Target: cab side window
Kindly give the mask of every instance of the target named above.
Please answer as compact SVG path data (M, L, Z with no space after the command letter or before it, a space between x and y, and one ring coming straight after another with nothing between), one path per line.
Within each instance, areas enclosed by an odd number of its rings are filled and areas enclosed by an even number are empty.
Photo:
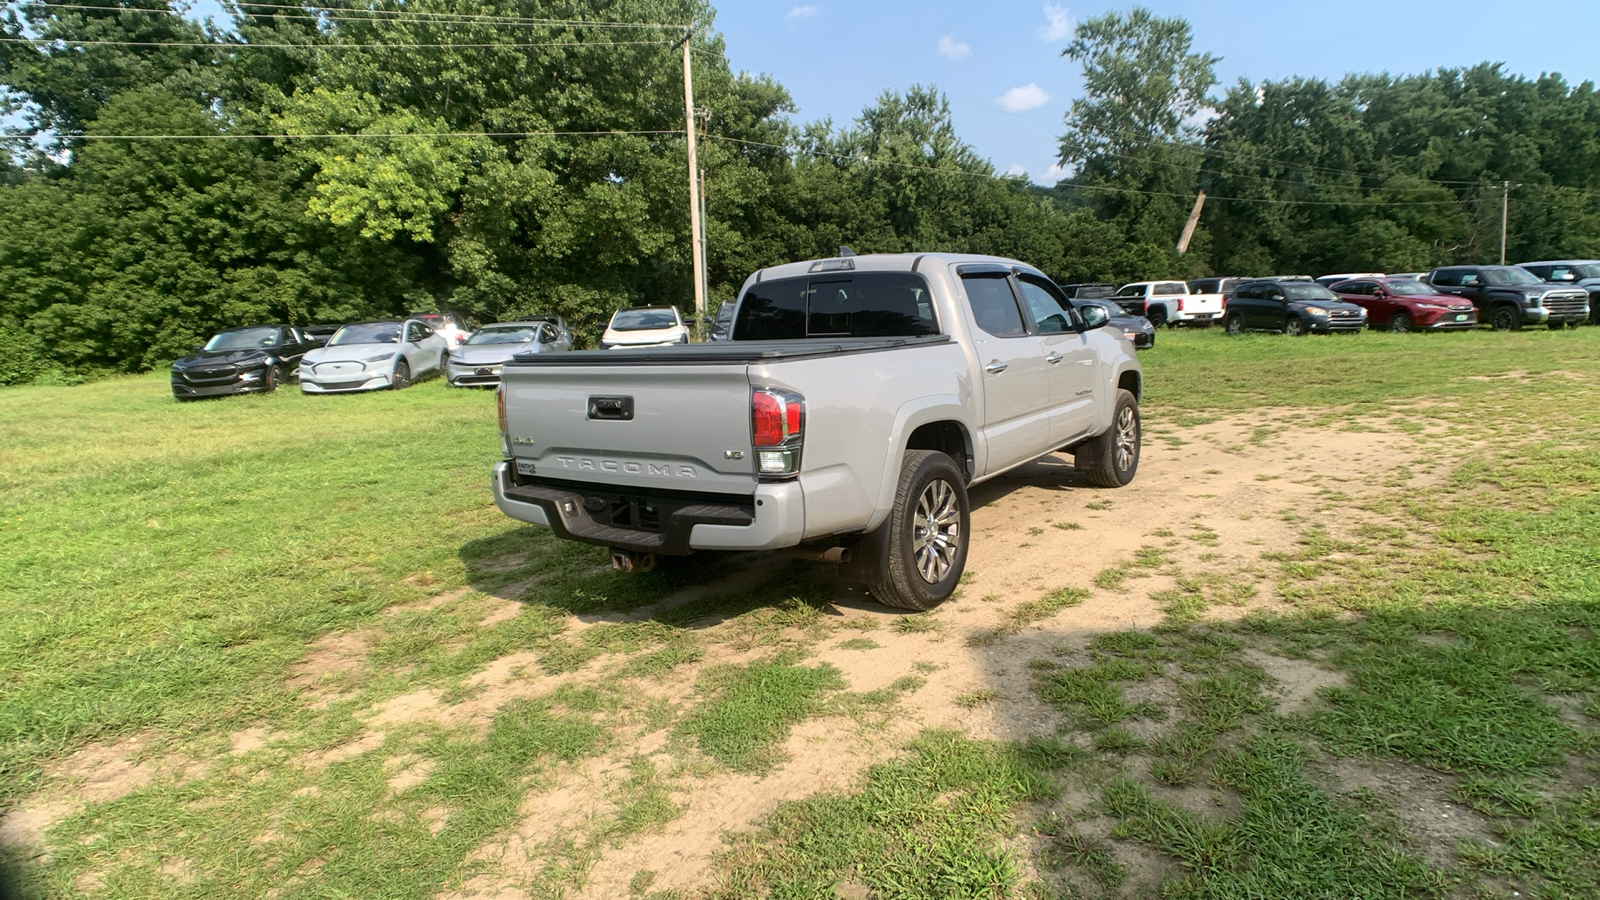
M1026 329L1008 278L1002 273L961 275L962 283L978 327L988 334L998 337L1018 337L1026 334Z
M1239 300L1253 300L1260 299L1261 293L1261 288L1254 286L1243 286L1235 290L1234 299Z
M1047 334L1063 333L1074 329L1070 304L1039 280L1026 275L1018 276L1018 287L1040 333Z
M1116 296L1121 297L1140 297L1144 295L1144 285L1133 284L1125 286L1118 291Z

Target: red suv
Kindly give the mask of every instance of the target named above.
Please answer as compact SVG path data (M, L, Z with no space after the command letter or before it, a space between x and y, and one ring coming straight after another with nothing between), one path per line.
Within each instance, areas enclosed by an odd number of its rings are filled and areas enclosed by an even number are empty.
M1351 279L1332 285L1331 290L1343 300L1356 304L1367 310L1370 327L1401 333L1417 330L1453 330L1474 328L1478 323L1475 305L1462 298L1439 293L1424 283L1410 278L1382 277Z

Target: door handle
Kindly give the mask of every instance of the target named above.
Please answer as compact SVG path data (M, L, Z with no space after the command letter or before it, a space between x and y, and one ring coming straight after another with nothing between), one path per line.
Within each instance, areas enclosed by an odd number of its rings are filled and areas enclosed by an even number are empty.
M1008 368L1008 364L998 361L994 361L985 366L985 371L991 374L998 374L1003 372Z
M1053 364L1059 363L1064 358L1061 354L1053 352L1045 358L1048 363Z

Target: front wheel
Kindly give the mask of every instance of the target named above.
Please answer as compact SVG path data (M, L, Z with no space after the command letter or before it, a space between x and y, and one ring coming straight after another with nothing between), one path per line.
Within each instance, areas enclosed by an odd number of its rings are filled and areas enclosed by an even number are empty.
M1237 312L1228 316L1225 322L1225 333L1230 336L1238 336L1243 334L1245 330L1243 316Z
M928 450L909 450L904 454L902 470L889 520L889 564L885 579L868 587L874 597L887 606L920 611L932 609L954 594L964 569L969 541L970 507L963 472L947 454Z
M1390 319L1388 323L1388 330L1392 333L1408 333L1413 329L1413 325L1410 315L1402 311L1394 314Z
M1497 307L1494 311L1491 320L1491 329L1497 331L1519 330L1521 326L1521 311L1509 305Z
M1111 427L1105 432L1078 447L1074 455L1075 466L1093 484L1100 487L1115 488L1127 485L1136 475L1141 449L1141 423L1137 400L1131 392L1125 389L1118 389Z
M1301 319L1297 316L1291 316L1287 318L1283 329L1285 334L1291 337L1297 337L1304 336L1306 332L1305 326Z
M282 382L284 377L282 368L279 363L268 366L263 377L263 382L262 387L264 392L272 392L276 391Z
M392 389L397 390L403 389L407 387L411 384L411 375L409 364L403 359L396 364L391 380Z

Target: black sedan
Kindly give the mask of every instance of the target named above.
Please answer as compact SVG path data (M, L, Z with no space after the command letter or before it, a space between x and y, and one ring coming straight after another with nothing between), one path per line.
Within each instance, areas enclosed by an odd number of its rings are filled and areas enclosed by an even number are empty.
M1075 298L1073 302L1079 307L1096 306L1106 311L1110 318L1110 326L1121 330L1137 349L1148 349L1154 346L1155 339L1155 328L1146 317L1129 315L1123 308L1109 301Z
M255 392L270 392L297 374L300 361L305 353L320 344L298 329L284 324L241 328L220 332L191 354L174 362L171 371L171 383L174 396L180 401L196 398Z

